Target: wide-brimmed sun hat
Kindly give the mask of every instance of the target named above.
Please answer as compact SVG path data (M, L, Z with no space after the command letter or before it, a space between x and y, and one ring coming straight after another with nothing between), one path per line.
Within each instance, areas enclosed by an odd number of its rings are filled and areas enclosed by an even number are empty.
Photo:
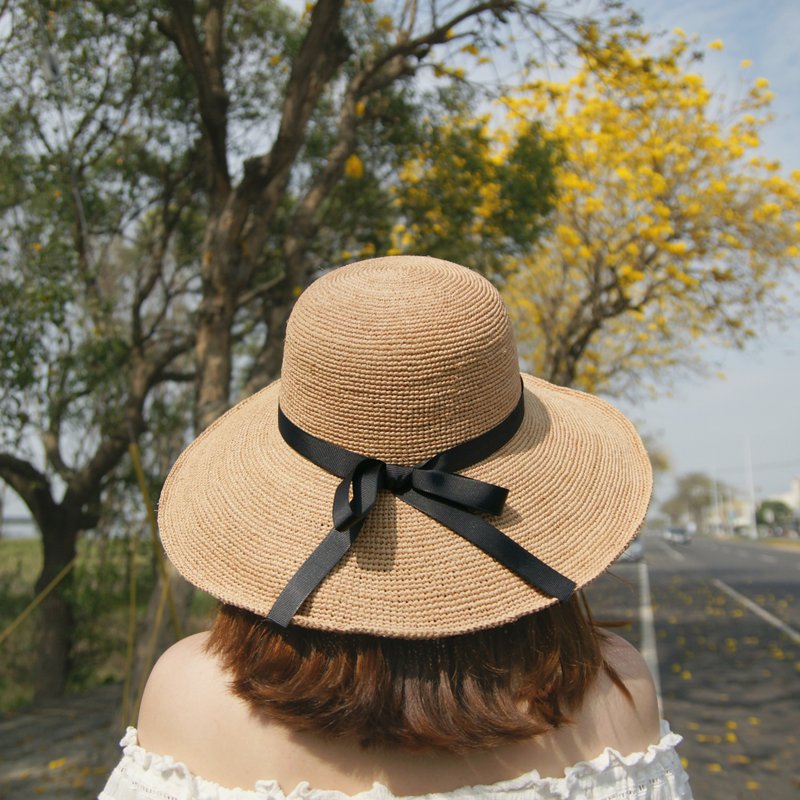
M317 629L411 638L435 638L501 625L560 601L601 574L635 537L645 516L652 487L651 465L638 434L625 416L604 400L520 373L514 338L502 300L490 282L469 269L433 258L404 256L368 260L334 270L313 283L298 299L288 323L281 379L236 405L201 434L181 455L166 480L159 504L159 529L169 559L187 580L222 601L275 620Z

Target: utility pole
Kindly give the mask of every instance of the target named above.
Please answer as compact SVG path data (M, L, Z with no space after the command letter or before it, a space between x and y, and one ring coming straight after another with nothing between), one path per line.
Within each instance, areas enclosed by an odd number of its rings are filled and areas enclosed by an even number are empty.
M750 519L750 538L758 539L758 532L756 514L756 505L751 452L750 438L748 435L745 439L746 461L748 488L749 498L751 510Z

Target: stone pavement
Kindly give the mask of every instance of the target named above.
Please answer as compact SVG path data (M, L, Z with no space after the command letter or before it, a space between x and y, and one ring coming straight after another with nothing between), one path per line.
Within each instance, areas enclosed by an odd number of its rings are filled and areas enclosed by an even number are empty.
M81 695L72 696L47 704L0 715L0 800L29 800L38 796L62 800L87 800L95 798L120 755L117 745L122 733L111 729L121 693L120 686L106 686Z

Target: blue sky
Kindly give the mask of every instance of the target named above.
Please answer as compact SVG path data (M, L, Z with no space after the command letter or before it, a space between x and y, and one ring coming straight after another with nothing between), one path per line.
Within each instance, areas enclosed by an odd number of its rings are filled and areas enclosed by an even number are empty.
M712 351L708 354L727 379L681 380L673 384L670 395L634 404L617 403L637 421L643 431L656 435L671 456L674 474L696 471L717 472L720 479L745 489L747 440L750 440L756 497L788 491L791 478L800 476L800 302L797 313L782 330L775 327L744 352ZM775 120L763 135L763 154L781 161L785 173L800 167L800 60L797 43L800 39L800 4L795 0L692 0L638 0L632 5L643 14L646 29L670 31L679 26L689 34L698 33L702 44L721 38L726 46L722 52L709 52L700 70L714 91L735 95L742 70L739 63L746 58L754 63L747 71L749 78L766 77L776 95L774 104ZM663 498L669 493L670 480L665 480L658 493Z

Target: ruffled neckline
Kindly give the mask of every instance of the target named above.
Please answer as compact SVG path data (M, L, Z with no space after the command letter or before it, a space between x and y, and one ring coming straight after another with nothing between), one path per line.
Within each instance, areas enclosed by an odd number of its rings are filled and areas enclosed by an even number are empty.
M681 736L671 731L667 721L660 720L660 741L649 746L646 751L623 755L610 746L591 760L582 761L566 768L563 777L542 777L536 769L516 777L491 784L471 785L444 792L423 795L431 800L466 800L476 795L489 796L535 789L541 792L545 790L555 797L568 797L573 785L587 782L618 767L628 770L634 767L646 768L662 756L669 755L682 740ZM276 780L259 780L253 790L223 787L192 773L186 765L170 756L152 753L139 746L137 729L129 726L120 743L125 755L145 771L155 773L165 778L190 779L195 781L201 797L210 800L234 800L263 797L273 800L412 800L411 796L395 796L387 787L377 781L371 788L352 796L338 790L314 789L306 782L302 782L286 795Z

